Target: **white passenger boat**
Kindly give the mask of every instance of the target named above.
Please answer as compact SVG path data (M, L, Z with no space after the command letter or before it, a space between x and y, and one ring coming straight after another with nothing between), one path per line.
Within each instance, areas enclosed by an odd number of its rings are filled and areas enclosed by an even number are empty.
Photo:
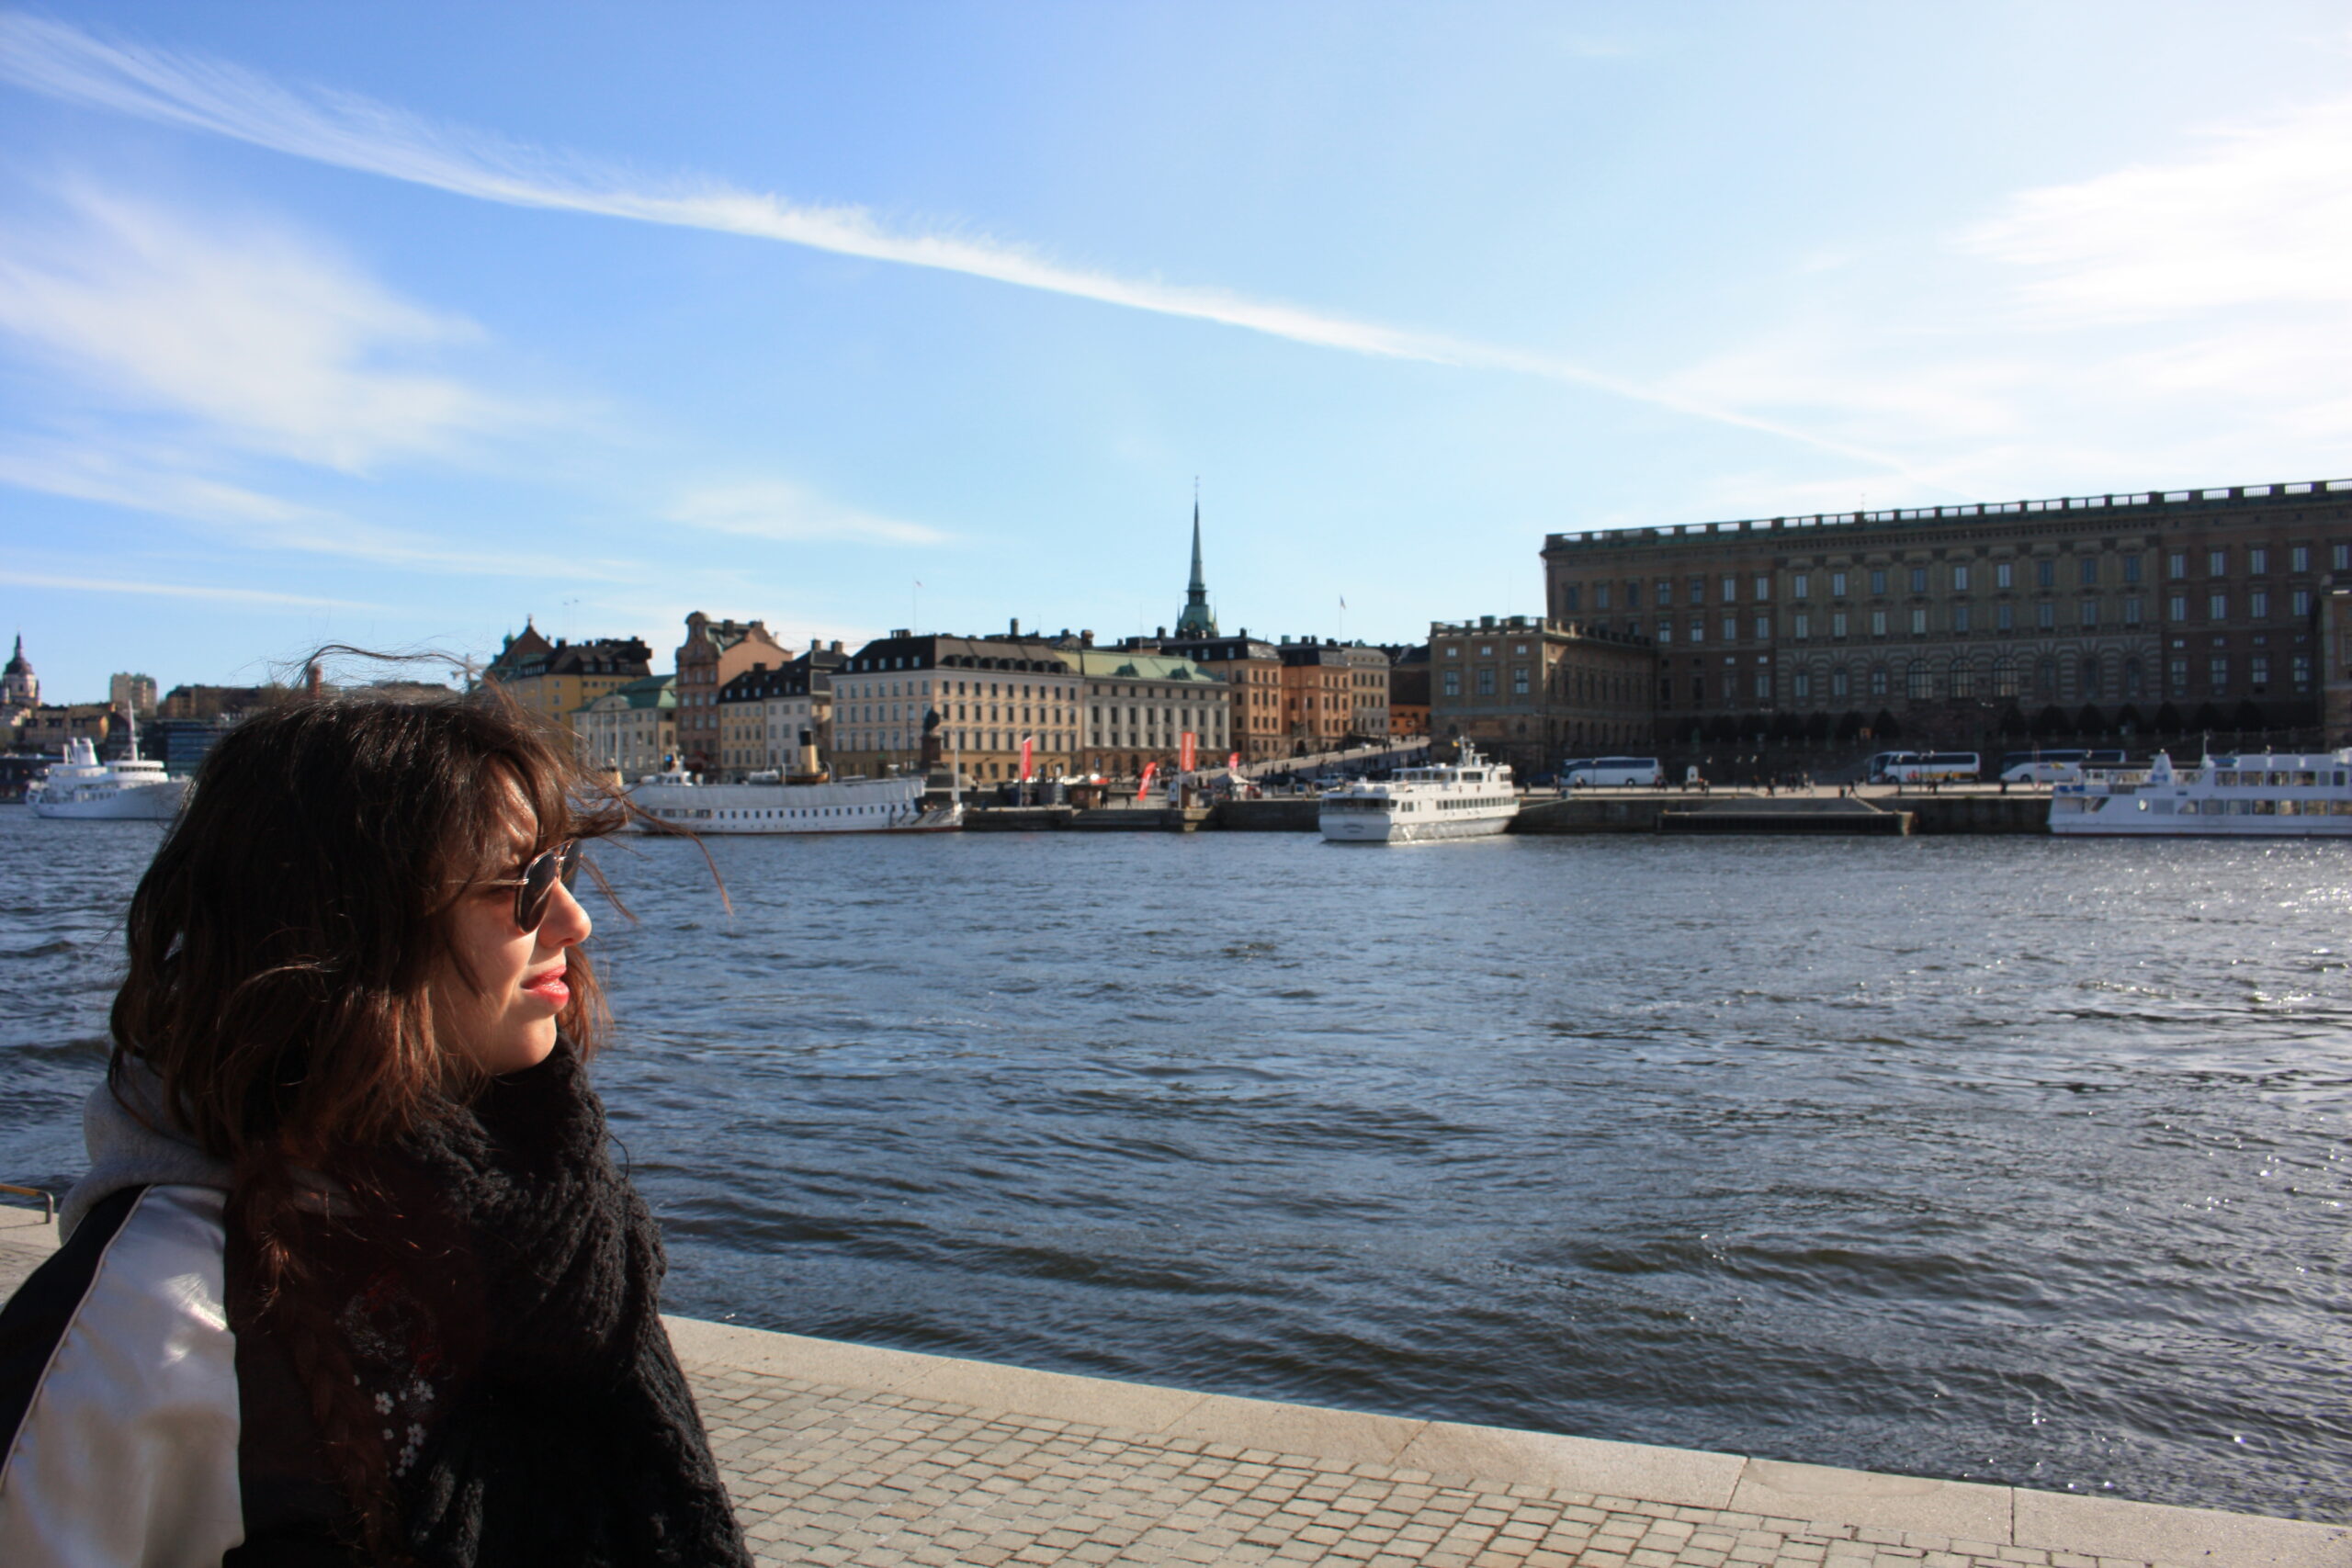
M2064 836L2352 837L2352 749L2322 754L2246 754L2206 758L2196 767L2176 769L2166 754L2159 752L2147 768L2091 768L2083 782L2054 786L2048 817L2051 833Z
M1487 836L1505 832L1520 807L1510 765L1487 762L1466 744L1455 763L1400 770L1386 783L1361 783L1327 792L1320 797L1319 824L1324 840L1343 842L1404 842Z
M926 809L922 804L924 779L912 775L812 784L769 783L708 784L687 773L676 771L648 776L626 793L649 819L631 826L651 831L667 823L699 834L790 834L949 831L961 828L961 805Z
M168 776L164 762L139 758L134 730L127 758L111 764L100 762L93 742L83 737L67 741L61 762L51 765L27 792L26 802L39 817L67 819L169 820L177 811L188 781Z

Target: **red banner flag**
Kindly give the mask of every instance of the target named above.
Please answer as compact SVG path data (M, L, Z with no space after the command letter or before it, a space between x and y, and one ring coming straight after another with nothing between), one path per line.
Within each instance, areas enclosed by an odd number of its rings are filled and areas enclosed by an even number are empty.
M1020 746L1020 779L1023 784L1031 781L1033 774L1033 762L1034 737L1023 737Z
M1156 761L1148 764L1143 772L1136 798L1139 803L1148 797L1158 765Z
M1237 751L1229 754L1227 765L1228 771L1238 774L1241 764L1241 755Z
M1181 734L1178 768L1181 773L1189 773L1195 770L1197 756L1197 739L1194 732L1185 731Z

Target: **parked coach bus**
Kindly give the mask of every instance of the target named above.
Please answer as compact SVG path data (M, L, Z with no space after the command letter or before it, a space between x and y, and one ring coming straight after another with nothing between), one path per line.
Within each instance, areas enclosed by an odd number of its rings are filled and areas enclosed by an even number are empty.
M2001 758L1996 776L2003 782L2030 784L2080 783L2085 767L2120 766L2126 762L2126 753L2120 750L2102 750L2062 748L2007 753Z
M1563 788L1586 787L1632 787L1664 788L1667 774L1657 758L1608 757L1567 760L1563 763L1559 781Z
M1876 782L1905 784L1975 780L1982 767L1979 754L1973 752L1914 752L1885 754L1873 760Z

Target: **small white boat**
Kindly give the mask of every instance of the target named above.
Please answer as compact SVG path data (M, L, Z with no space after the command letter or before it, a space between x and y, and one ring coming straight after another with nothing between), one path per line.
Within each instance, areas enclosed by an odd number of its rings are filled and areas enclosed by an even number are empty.
M1317 818L1324 840L1338 842L1406 842L1491 836L1506 831L1521 807L1510 765L1487 762L1465 743L1455 763L1400 770L1384 783L1361 783L1323 793Z
M2246 754L2206 758L2196 767L2176 770L2168 755L2159 752L2146 768L2091 768L2082 782L2058 784L2053 789L2048 818L2050 832L2059 836L2199 836L2281 838L2352 837L2352 749L2322 754Z
M925 786L922 777L912 775L812 784L773 782L709 784L681 770L647 776L627 792L631 802L651 820L630 824L642 830L659 830L659 825L673 825L699 835L942 832L960 829L961 806L928 808L922 804Z
M61 762L51 765L28 791L25 799L36 815L51 818L102 820L169 820L177 812L188 781L169 776L163 762L139 758L134 729L128 757L110 765L100 761L91 740L82 737L67 741Z

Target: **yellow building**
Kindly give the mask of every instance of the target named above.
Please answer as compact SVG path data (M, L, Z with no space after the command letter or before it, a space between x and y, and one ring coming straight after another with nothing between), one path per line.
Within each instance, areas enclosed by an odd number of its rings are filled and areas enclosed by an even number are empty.
M575 715L597 698L650 675L650 649L637 638L601 638L575 644L560 639L549 644L527 619L525 633L505 638L500 653L484 673L484 680L495 682L525 710L568 732L575 732Z

